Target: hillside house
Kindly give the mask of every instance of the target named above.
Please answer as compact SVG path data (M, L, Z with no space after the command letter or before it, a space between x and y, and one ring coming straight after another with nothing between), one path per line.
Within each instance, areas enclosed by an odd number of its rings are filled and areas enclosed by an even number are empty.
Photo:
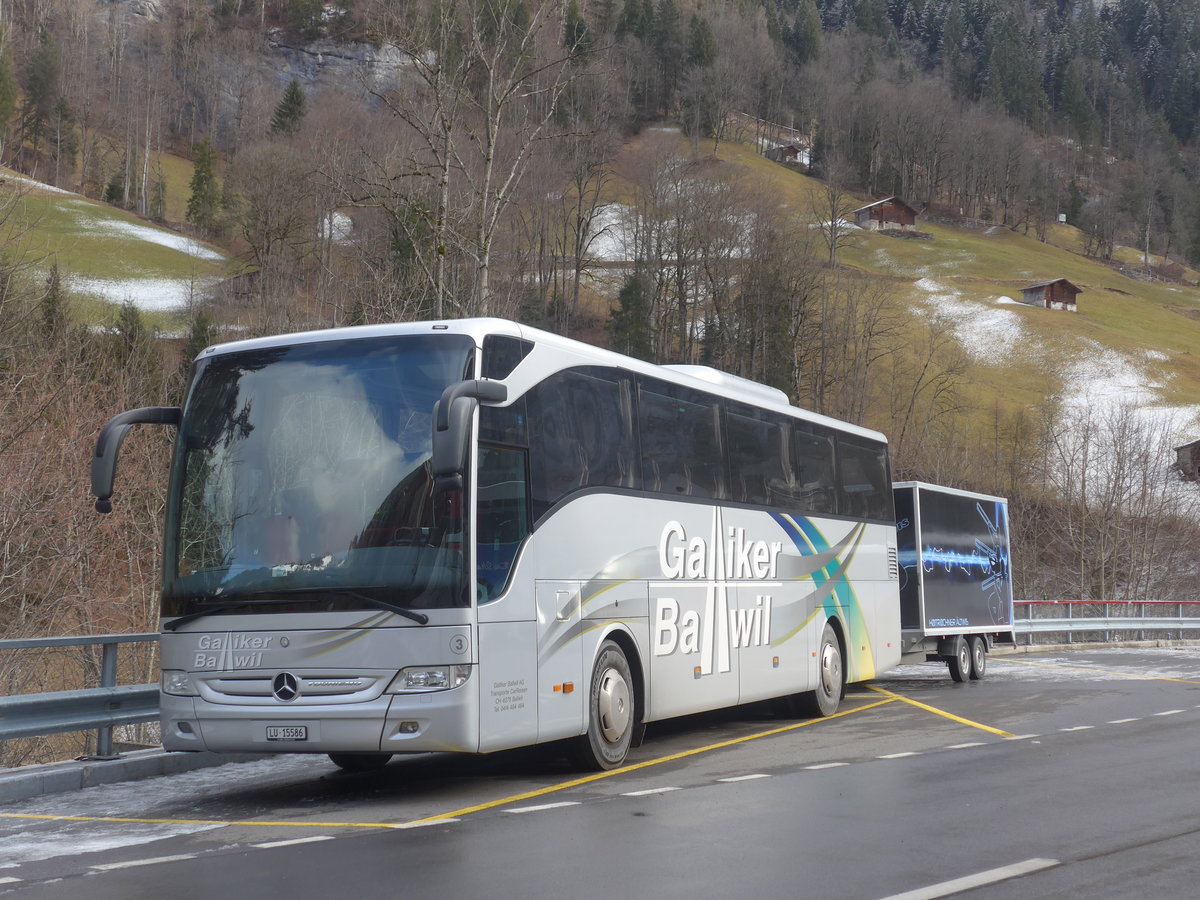
M917 213L913 208L898 198L893 196L869 204L854 211L855 223L861 228L875 231L892 230L914 231Z
M770 148L766 153L767 157L782 164L795 167L806 167L810 164L811 150L807 141L799 140Z
M1029 305L1050 309L1077 311L1076 296L1082 292L1080 288L1064 278L1037 283L1022 289L1023 302Z
M1200 439L1176 448L1177 460L1177 465L1183 477L1188 480L1195 481L1200 480Z

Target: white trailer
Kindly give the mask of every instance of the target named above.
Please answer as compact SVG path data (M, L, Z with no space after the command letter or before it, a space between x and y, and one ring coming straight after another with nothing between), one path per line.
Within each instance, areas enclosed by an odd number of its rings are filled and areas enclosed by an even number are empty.
M987 653L997 643L1014 643L1007 500L997 497L918 482L906 482L893 484L900 574L901 639L902 662L945 660L954 681L981 679L985 674Z

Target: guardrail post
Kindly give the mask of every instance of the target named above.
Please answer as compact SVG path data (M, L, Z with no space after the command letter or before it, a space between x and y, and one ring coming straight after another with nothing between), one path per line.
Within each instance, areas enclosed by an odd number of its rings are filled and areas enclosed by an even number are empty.
M114 642L103 642L102 647L102 655L100 681L100 687L114 687L117 682L117 661L118 645ZM95 759L113 759L117 757L113 750L113 727L109 725L98 729Z
M1067 615L1066 617L1068 620L1073 618L1072 610L1073 608L1072 602L1068 600L1066 603ZM1073 643L1073 631L1069 628L1067 632L1067 644Z

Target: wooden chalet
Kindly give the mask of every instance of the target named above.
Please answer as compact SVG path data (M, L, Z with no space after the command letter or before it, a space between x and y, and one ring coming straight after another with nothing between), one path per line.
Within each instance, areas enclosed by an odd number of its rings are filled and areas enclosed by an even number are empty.
M807 141L799 140L773 147L766 152L767 157L782 164L797 167L806 167L810 164L811 149Z
M915 230L917 211L900 199L892 196L861 207L854 211L855 223L861 228L878 231L893 229L911 231Z
M1200 440L1175 448L1177 456L1177 465L1183 477L1188 480L1195 481L1200 480Z
M1076 296L1082 292L1080 288L1064 278L1037 283L1022 289L1023 302L1029 305L1050 309L1077 311Z

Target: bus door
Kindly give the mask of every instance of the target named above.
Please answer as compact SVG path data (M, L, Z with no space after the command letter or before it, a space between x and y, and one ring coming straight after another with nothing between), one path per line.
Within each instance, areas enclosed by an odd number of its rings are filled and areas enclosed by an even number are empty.
M579 734L583 726L583 715L588 689L583 668L581 630L581 581L537 581L535 589L537 611L538 645L538 741L545 741Z

